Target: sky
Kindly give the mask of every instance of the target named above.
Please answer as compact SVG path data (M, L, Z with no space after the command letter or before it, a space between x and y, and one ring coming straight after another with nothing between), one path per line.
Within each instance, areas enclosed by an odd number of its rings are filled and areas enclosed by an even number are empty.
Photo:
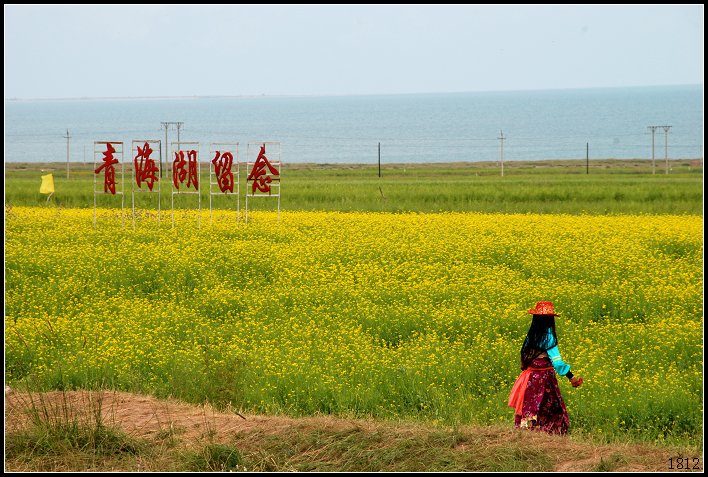
M186 5L4 5L4 94L6 99L108 97L393 94L703 84L704 5L625 6L393 5Z

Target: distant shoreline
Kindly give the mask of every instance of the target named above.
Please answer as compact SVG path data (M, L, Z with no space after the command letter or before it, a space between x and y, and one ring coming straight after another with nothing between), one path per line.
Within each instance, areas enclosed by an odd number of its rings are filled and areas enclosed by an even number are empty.
M668 84L666 85L620 86L604 87L588 87L518 90L496 90L472 91L390 93L334 93L312 94L268 94L216 95L190 95L168 96L107 96L103 97L29 98L10 97L3 100L7 102L14 102L18 103L27 102L60 101L131 101L154 100L179 100L202 99L243 99L276 98L312 98L335 97L405 96L414 95L439 95L462 94L508 93L525 92L573 91L610 90L664 88L703 87L703 84Z

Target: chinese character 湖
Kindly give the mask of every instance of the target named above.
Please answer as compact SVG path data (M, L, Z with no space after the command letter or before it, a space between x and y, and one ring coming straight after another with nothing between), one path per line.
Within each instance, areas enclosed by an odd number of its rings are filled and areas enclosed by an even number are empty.
M198 191L199 183L198 173L197 150L191 150L187 151L187 161L185 161L185 152L181 150L175 152L175 159L173 162L173 183L176 189L179 189L179 185L187 178L187 182L186 187L188 188L193 184L196 191ZM184 169L187 164L188 170Z

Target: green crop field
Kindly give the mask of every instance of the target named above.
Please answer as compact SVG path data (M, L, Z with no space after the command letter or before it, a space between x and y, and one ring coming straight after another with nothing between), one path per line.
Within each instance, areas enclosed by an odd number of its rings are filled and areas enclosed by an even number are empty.
M505 400L518 372L518 352L530 320L525 310L541 299L552 300L563 315L558 319L561 353L587 383L578 390L561 381L573 429L601 436L697 444L702 436L703 229L701 175L689 172L673 175L614 172L589 174L519 171L503 177L466 171L453 180L455 167L390 168L380 180L369 168L294 167L290 187L284 184L280 218L272 209L273 201L258 203L247 225L228 202L210 215L183 198L172 227L168 208L158 226L155 211L139 207L134 231L129 207L123 228L119 209L99 207L95 227L90 173L56 181L57 203L44 204L36 191L26 192L33 171L6 171L5 335L6 381L35 389L112 388L233 406L250 412L297 415L329 414L480 424L512 422L513 415ZM500 198L496 203L477 188Z
M139 207L134 231L129 207L123 228L119 209L99 207L95 229L91 172L65 180L56 173L56 203L45 204L39 189L38 171L6 170L5 243L5 378L10 385L39 390L101 387L177 397L194 403L209 402L251 412L298 416L318 414L416 420L453 424L513 424L513 410L505 402L519 369L519 349L529 324L528 310L537 300L551 300L562 314L557 323L561 353L586 383L576 390L560 379L573 431L599 438L702 445L703 264L702 173L688 170L669 175L634 172L628 167L603 172L513 170L499 178L492 167L477 170L461 165L389 167L379 180L376 168L300 166L284 173L280 218L272 209L274 200L257 203L246 225L227 202L210 217L203 200L200 222L195 199L182 198L172 228L168 207L159 226L154 211Z

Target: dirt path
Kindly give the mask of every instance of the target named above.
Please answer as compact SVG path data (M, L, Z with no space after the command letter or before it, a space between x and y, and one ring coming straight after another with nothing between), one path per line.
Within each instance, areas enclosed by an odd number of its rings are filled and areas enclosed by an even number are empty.
M94 420L91 413L100 408L105 425L119 427L131 436L148 439L158 439L162 435L175 434L187 448L201 444L208 438L221 442L232 442L236 434L240 435L240 444L259 449L263 439L291 438L294 431L303 436L309 433L345 433L351 429L364 434L386 433L390 440L410 438L440 432L440 428L414 423L344 419L325 416L294 418L280 416L238 415L233 412L219 412L208 406L197 406L171 400L162 400L149 396L109 391L100 393L83 391L57 392L29 394L5 390L5 434L16 432L28 423L28 409L47 410L48 415L62 415L67 410L79 419ZM514 449L540 449L551 459L553 470L566 472L599 470L669 472L669 458L677 458L676 449L646 445L597 445L567 437L521 432L505 428L463 426L459 431L463 437L461 443L453 447L456 452L488 452L496 446L501 453ZM701 454L700 461L700 472L704 468Z
M101 408L105 425L116 425L129 434L141 438L151 438L169 429L179 429L180 436L185 442L196 441L209 434L220 440L226 440L236 432L257 430L261 432L276 434L294 426L320 428L328 430L343 430L353 425L362 426L362 421L351 421L326 417L296 418L274 416L246 415L217 411L208 405L199 406L172 400L161 400L151 396L113 391L100 393L91 393L84 391L71 391L64 393L60 392L38 393L32 394L11 392L6 394L5 404L6 432L11 432L23 426L27 421L27 410L33 407L54 409L62 413L64 408L68 408L82 419L93 420L89 410Z

